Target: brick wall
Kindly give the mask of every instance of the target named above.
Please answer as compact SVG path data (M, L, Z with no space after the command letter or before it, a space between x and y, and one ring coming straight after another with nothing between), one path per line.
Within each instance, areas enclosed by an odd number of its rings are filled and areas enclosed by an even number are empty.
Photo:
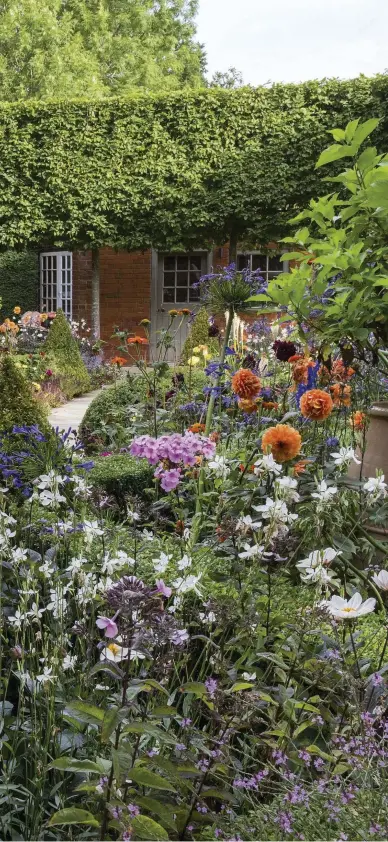
M73 319L77 321L84 319L89 327L91 323L91 288L92 268L91 251L84 252L73 252Z
M100 302L101 336L103 340L109 340L112 334L113 325L117 325L121 328L143 335L142 328L138 327L140 321L145 318L150 318L151 302L151 251L143 252L130 252L121 251L117 252L109 248L100 249Z

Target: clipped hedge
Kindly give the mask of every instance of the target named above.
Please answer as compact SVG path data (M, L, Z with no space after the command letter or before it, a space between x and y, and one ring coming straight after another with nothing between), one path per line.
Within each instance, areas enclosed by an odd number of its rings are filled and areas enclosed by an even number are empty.
M269 88L212 89L156 95L135 94L127 98L93 101L26 102L0 105L0 244L6 247L47 243L85 247L107 245L132 249L189 247L213 239L222 244L230 234L264 243L284 234L284 226L294 211L305 208L311 197L328 190L315 166L320 150L328 143L327 129L345 125L353 118L382 117L374 139L379 151L385 150L388 125L388 76L381 75L371 78L313 81L300 84L277 84Z
M110 424L121 425L125 424L126 419L127 407L138 400L135 390L135 378L128 375L126 378L107 388L104 388L100 394L96 396L87 409L79 429L79 435L83 443L88 449L92 448L94 439L98 438L98 445L106 445L110 443L104 433L104 426Z
M37 252L31 251L7 251L0 254L0 296L2 303L0 314L0 319L11 317L15 306L20 306L22 311L39 310L39 256Z
M56 316L53 321L43 347L47 357L47 361L51 366L58 379L59 388L69 400L76 396L88 391L91 387L90 379L76 340L72 334L70 326L62 310L58 310Z
M152 486L153 470L146 460L136 458L126 454L118 454L101 457L97 457L94 461L94 466L88 474L88 482L97 489L121 501L126 494L134 494L138 496L148 487Z
M41 431L49 431L47 416L41 402L39 403L34 396L31 385L27 380L11 355L3 352L0 356L0 432L11 432L14 426L32 426L37 425Z

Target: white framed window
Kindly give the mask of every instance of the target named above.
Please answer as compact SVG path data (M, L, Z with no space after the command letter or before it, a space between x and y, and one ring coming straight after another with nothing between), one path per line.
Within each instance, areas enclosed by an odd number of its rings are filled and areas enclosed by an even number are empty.
M254 251L250 252L237 254L237 268L240 272L243 268L248 268L252 271L260 270L261 274L266 282L268 281L280 274L280 273L288 271L288 262L282 262L279 256L273 255L263 254L259 252Z
M55 312L61 308L70 321L72 317L72 252L45 252L40 254L40 306L41 312Z
M188 305L192 303L199 302L200 294L197 284L201 276L205 274L206 268L207 254L204 252L194 252L182 254L166 254L162 256L162 288L163 292L162 297L163 304L183 304Z

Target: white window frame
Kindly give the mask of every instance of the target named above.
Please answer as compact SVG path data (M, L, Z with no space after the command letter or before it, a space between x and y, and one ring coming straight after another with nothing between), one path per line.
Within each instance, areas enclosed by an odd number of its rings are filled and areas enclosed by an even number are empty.
M73 271L72 252L64 251L52 251L40 253L40 306L41 312L55 312L61 308L65 314L67 319L71 321L72 317Z
M265 281L269 281L269 271L271 274L271 279L275 277L283 272L289 272L289 265L288 261L283 261L283 268L278 271L273 271L269 270L269 259L272 257L277 257L278 255L270 253L266 254L259 250L255 250L246 252L240 251L237 254L237 261L238 257L242 256L249 259L248 267L252 272L252 257L255 255L259 255L265 259L265 266L259 268Z

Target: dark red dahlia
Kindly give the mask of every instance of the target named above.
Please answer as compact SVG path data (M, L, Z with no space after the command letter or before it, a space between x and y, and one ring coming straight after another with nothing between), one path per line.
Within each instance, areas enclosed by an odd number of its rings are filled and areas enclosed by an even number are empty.
M275 352L276 358L280 361L286 362L293 356L297 353L297 349L294 343L280 340L276 340L273 346Z

